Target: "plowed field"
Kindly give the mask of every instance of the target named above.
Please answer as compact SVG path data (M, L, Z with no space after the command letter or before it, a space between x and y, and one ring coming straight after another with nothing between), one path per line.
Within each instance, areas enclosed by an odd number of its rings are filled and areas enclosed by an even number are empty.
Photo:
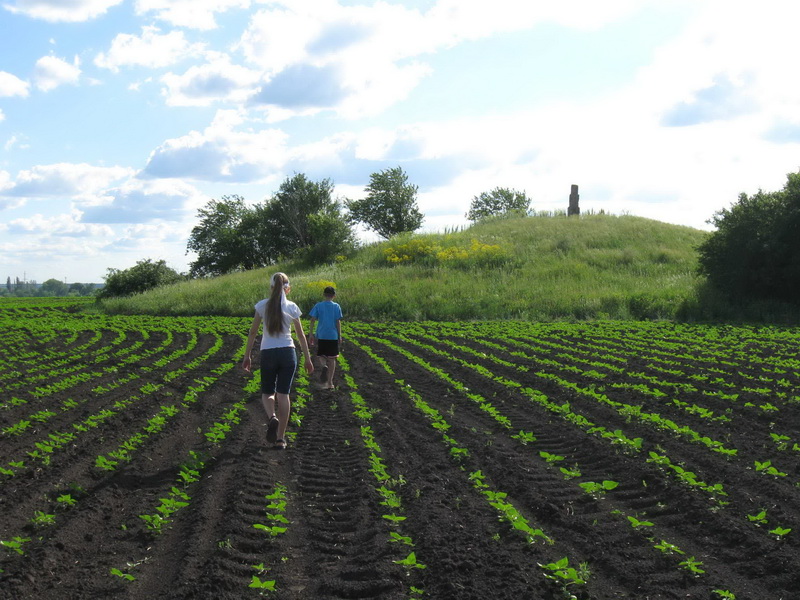
M238 367L250 319L109 317L70 312L69 306L0 306L0 598L286 598L449 598L710 599L800 599L800 366L797 329L634 323L541 324L521 323L347 323L336 391L325 391L303 372L296 383L288 450L273 450L265 441L265 418L255 378Z

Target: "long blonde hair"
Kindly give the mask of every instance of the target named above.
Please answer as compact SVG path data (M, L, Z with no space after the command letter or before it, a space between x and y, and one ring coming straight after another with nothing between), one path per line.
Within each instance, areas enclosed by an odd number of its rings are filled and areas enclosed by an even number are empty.
M286 274L278 272L271 277L270 288L271 288L269 300L266 307L266 324L267 332L272 336L277 335L283 331L284 324L282 306L282 296L289 287L289 280Z

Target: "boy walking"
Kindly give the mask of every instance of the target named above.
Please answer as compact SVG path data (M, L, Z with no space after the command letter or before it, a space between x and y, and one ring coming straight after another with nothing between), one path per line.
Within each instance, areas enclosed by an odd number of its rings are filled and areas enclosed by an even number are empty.
M320 378L323 384L323 389L334 389L333 381L341 340L341 327L342 311L340 305L333 301L337 294L333 287L329 286L323 290L324 300L317 303L309 312L310 320L310 343L317 346L317 355L323 359L322 372ZM315 334L315 322L317 322L317 326Z

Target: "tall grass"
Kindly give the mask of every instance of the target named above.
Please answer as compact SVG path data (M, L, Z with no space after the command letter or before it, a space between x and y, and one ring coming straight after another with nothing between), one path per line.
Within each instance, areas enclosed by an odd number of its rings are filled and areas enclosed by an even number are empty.
M103 301L106 311L177 315L211 314L244 316L252 314L253 304L267 295L269 276L278 269L288 273L292 284L291 298L306 312L321 298L321 288L333 282L347 318L416 320L495 319L513 318L543 320L605 318L674 318L680 310L696 301L701 282L696 274L696 246L705 238L706 232L636 217L598 214L568 217L561 215L490 219L461 230L444 233L403 236L364 247L354 256L337 264L305 270L292 263L206 280L189 281L133 297Z

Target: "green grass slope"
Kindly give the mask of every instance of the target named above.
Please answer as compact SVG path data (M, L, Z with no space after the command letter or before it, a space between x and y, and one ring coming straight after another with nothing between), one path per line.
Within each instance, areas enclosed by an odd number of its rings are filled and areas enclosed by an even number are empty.
M567 217L562 215L489 219L457 232L403 236L364 247L355 255L329 266L304 269L292 263L210 279L190 281L132 297L104 301L101 308L109 313L251 316L254 304L268 293L269 276L278 269L287 273L292 283L291 297L306 313L320 297L323 286L334 284L347 319L436 320L527 319L533 320L674 318L682 310L697 304L698 285L696 248L707 232L636 217L598 214Z

